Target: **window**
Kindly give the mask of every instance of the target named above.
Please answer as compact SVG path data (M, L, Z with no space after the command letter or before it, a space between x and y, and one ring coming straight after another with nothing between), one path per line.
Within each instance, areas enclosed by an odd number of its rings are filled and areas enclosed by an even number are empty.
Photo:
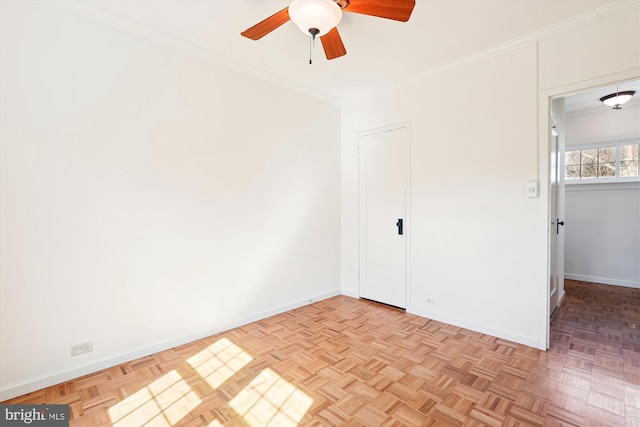
M608 179L617 178L639 177L639 143L623 143L602 145L598 146L593 146L576 150L569 150L565 151L565 180L579 180L594 179L603 181Z
M620 151L620 176L623 177L639 176L639 144L623 145Z

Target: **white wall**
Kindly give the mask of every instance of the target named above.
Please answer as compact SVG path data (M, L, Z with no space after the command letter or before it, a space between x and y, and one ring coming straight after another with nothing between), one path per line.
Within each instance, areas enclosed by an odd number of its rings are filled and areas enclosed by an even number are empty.
M591 17L597 19L593 23L543 39L539 42L539 83L538 88L542 93L553 92L567 93L594 87L609 85L621 80L629 80L637 78L640 61L640 14L638 10L639 4L636 0L615 2L596 11Z
M543 199L526 198L526 182L537 177L536 130L536 46L531 44L496 57L443 72L414 78L387 90L347 101L343 107L343 290L350 294L358 294L357 265L357 228L353 224L357 219L357 177L358 163L355 132L404 121L411 121L411 263L408 311L537 346L535 319L536 284L545 280L545 271L538 266L545 264L546 227L543 217L546 208Z
M596 22L564 32L558 31L537 43L522 44L519 48L488 53L485 58L439 72L417 76L392 86L350 99L343 104L342 191L342 263L341 272L343 293L358 295L358 181L357 132L407 121L411 122L411 216L412 220L408 311L544 349L548 331L549 230L548 177L549 148L548 129L549 97L617 78L622 74L633 76L640 74L640 43L637 4L627 3L624 10L606 10L592 16ZM540 182L540 198L525 198L526 183L533 178Z
M604 108L595 110L591 109L581 112L574 113L567 116L566 141L567 146L572 146L598 143L636 138L640 138L640 103L633 106L626 105L620 110L613 110L610 108Z
M339 293L340 107L205 61L42 2L1 2L0 207L0 400L197 338L271 313ZM69 346L93 340L94 352L71 358Z
M624 183L578 183L566 185L565 198L566 213L565 218L565 278L640 288L640 182ZM640 137L640 107L627 105L620 110L615 111L608 108L594 109L567 115L566 142L572 146L581 146L626 140L638 141Z
M566 202L565 229L565 277L577 280L640 288L640 182L630 183L567 185L565 196Z

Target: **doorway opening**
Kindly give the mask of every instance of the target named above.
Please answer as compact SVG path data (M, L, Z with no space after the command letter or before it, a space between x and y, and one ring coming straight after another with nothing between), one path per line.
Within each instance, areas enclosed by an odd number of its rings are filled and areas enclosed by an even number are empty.
M640 224L637 219L640 215L640 180L638 168L638 153L640 147L640 80L615 83L570 94L552 96L549 129L550 156L549 161L549 246L550 250L548 323L552 322L556 311L564 296L564 279L640 288L640 267L637 262L640 257ZM615 92L636 91L627 103L616 108L604 105L600 99Z

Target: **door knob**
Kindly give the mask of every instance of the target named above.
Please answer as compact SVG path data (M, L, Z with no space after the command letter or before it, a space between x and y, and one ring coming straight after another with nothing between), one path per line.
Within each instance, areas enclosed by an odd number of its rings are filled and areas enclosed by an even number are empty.
M401 218L397 221L396 225L398 228L398 233L399 235L403 235L403 219Z
M558 235L559 233L559 226L564 226L564 221L559 221L559 219L557 219L556 226L557 230L556 231Z

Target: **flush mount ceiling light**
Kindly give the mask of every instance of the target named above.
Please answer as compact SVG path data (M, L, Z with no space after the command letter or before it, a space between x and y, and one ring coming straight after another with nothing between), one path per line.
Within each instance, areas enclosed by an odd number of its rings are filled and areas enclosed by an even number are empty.
M606 105L613 108L614 110L618 110L622 109L621 105L622 105L629 101L636 91L627 91L619 92L617 89L615 93L600 98L600 101Z

